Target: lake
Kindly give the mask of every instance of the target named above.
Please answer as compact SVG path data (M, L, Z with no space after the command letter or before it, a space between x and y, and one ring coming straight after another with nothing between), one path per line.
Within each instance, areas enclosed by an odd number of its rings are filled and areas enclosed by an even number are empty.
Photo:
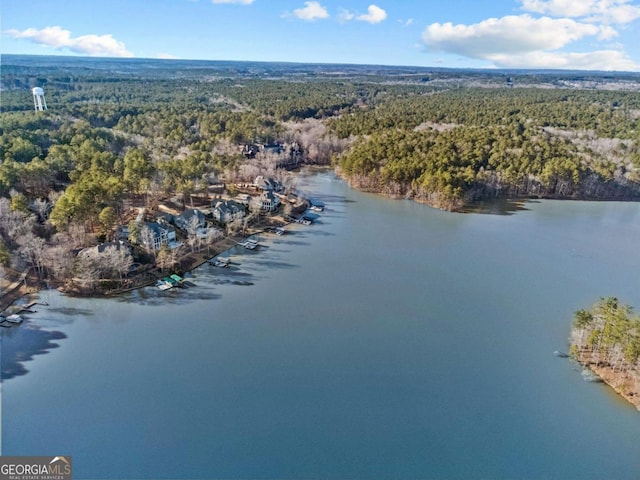
M584 381L576 364L553 355L554 350L566 351L573 311L592 305L601 296L613 296L640 309L640 204L533 200L502 214L451 214L409 201L389 199L352 190L330 172L302 176L302 188L326 207L313 225L289 227L285 236L261 235L261 247L253 251L234 247L228 254L234 263L229 270L204 265L193 272L194 287L163 292L153 287L110 299L67 298L54 291L43 291L39 298L47 302L19 328L2 329L2 455L72 455L75 478L104 479L569 479L637 479L640 475L640 413L605 386Z

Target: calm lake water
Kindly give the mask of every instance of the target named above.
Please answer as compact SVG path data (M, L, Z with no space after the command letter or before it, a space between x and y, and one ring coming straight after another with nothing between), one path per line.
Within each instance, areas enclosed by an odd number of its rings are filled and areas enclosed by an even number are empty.
M49 302L19 328L2 329L2 454L7 455L73 455L75 478L308 479L640 479L640 413L602 385L585 382L574 364L553 355L554 350L566 350L572 312L610 294L640 308L640 204L543 201L526 203L523 210L503 215L445 213L408 201L395 201L353 191L329 173L306 176L304 189L327 206L314 225L295 227L284 237L262 236L263 248L229 252L235 264L229 272L206 265L193 272L194 288L164 292L149 287L115 299L75 299L44 291L40 298Z

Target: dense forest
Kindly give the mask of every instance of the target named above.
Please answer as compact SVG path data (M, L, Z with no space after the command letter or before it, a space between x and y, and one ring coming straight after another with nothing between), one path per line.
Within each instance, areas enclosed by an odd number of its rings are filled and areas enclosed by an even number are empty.
M292 145L303 163L333 165L357 187L422 200L435 206L454 210L488 197L541 197L618 199L640 199L640 78L636 75L560 72L491 72L417 68L124 59L10 56L2 55L0 145L0 263L9 271L30 268L43 278L65 278L79 275L74 253L82 247L113 238L115 227L127 221L133 205L155 210L161 198L179 198L185 209L195 196L207 196L211 185L251 181L259 174L285 180L280 168L294 149L247 157L242 149L254 145ZM34 112L31 90L35 86L44 88L49 110Z
M434 92L402 98L391 98L374 108L367 108L329 121L329 129L341 138L358 137L355 146L338 160L338 164L356 187L419 199L445 209L459 209L477 200L499 196L598 199L636 199L640 197L640 96L637 92L599 91L529 88L466 88Z
M571 334L571 356L584 365L590 367L609 384L640 409L640 316L634 315L632 306L621 304L616 297L601 298L591 309L582 309L575 312L573 326Z

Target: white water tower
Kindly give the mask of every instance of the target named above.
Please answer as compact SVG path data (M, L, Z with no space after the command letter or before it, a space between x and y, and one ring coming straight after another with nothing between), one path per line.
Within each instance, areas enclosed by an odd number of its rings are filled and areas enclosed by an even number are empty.
M47 110L47 107L44 94L44 90L40 87L36 87L32 89L35 111L42 111Z

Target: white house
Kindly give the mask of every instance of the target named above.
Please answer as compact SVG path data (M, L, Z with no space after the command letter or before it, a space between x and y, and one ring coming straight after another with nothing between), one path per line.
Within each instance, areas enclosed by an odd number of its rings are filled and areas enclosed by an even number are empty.
M142 226L139 237L139 241L149 250L159 250L162 245L165 244L170 248L174 248L180 245L176 242L176 233L173 229L161 225L155 222L144 222Z
M252 211L271 212L275 211L279 207L281 203L280 198L273 193L273 191L264 191L260 196L255 197L251 200L250 207Z

